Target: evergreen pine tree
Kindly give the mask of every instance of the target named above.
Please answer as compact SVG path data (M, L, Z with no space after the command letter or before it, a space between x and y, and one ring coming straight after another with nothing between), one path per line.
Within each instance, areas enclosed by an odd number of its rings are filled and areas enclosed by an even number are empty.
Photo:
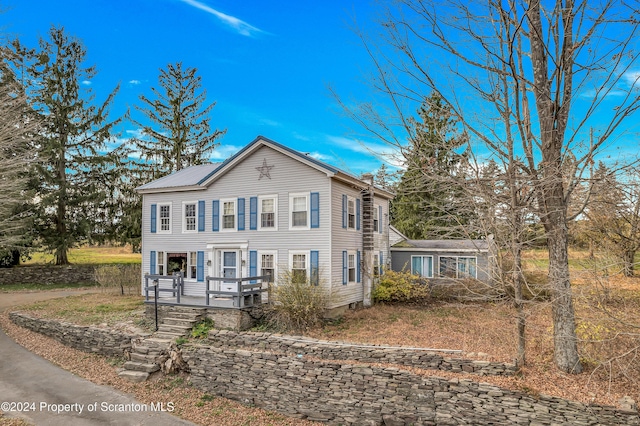
M205 106L206 90L201 90L201 77L196 75L197 69L193 68L183 69L182 63L178 62L160 70L159 79L160 87L151 89L156 98L150 98L144 95L139 96L144 106L136 106L135 109L143 114L147 121L143 122L132 118L132 122L143 130L145 137L139 138L135 141L146 164L152 166L153 178L158 178L189 166L207 163L211 153L217 145L217 141L227 130L211 130L210 115L215 102Z
M465 184L463 180L465 152L459 152L466 143L466 136L456 132L456 122L436 93L425 100L418 112L418 119L412 120L409 144L403 153L406 168L399 181L396 196L392 204L393 225L410 239L420 239L467 236L462 226L470 220L469 203L465 202L463 197L458 196L464 192L459 185ZM462 179L451 179L455 175Z
M31 85L27 87L31 105L40 115L41 128L36 137L39 161L35 166L31 181L31 185L38 203L35 213L34 231L46 249L53 252L56 264L68 264L68 250L78 243L89 242L106 232L105 228L109 225L109 198L113 190L112 184L116 173L113 155L107 152L106 142L112 137L112 130L119 120L107 122L108 109L118 91L117 87L100 106L91 105L93 98L92 91L82 84L96 75L95 67L83 67L86 51L80 40L67 35L63 28L52 27L49 33L50 40L40 39L39 50L34 53L27 53L29 61L27 71ZM16 43L16 51L20 50Z

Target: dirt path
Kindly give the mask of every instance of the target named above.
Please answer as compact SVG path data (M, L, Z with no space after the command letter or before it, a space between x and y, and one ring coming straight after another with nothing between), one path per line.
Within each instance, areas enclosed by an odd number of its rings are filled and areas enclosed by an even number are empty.
M15 292L0 292L0 312L1 312L15 306L46 300L70 296L74 295L78 295L96 292L98 290L89 288L91 289L73 289L63 290L41 291Z

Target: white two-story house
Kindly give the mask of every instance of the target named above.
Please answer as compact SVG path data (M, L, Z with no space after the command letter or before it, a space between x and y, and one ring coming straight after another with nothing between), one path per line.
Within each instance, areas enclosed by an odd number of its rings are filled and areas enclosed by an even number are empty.
M190 167L137 188L143 199L142 231L143 273L168 275L176 271L183 271L185 295L204 297L206 276L236 278L270 274L276 283L284 271L324 287L330 292L332 310L359 303L370 304L371 285L381 266L389 262L389 204L392 194L374 186L371 177L360 179L302 153L263 137L259 137L225 162Z

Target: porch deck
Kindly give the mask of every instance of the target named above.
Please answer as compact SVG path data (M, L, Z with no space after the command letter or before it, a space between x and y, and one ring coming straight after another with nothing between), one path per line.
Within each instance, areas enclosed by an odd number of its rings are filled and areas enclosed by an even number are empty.
M145 304L155 304L167 306L178 306L202 308L222 308L239 309L256 306L266 302L263 293L267 292L267 288L263 288L263 284L268 283L270 279L269 275L241 278L206 277L204 296L184 295L184 280L181 273L170 276L158 275L145 275ZM222 288L222 282L227 286Z

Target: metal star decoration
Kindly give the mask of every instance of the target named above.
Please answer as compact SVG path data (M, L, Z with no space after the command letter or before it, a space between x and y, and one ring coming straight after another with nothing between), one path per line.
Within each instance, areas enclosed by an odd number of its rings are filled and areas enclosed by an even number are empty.
M267 163L266 159L267 158L263 159L263 163L262 166L254 168L260 172L259 180L266 176L267 178L271 179L270 172L270 170L275 167L272 164L271 166L267 165Z

